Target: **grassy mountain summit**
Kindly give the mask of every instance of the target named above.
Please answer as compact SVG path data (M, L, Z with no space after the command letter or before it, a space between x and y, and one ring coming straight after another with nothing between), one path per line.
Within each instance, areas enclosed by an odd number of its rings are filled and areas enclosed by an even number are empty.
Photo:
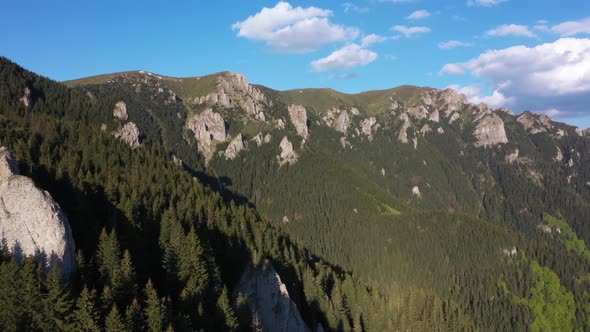
M505 109L493 110L484 104L474 105L456 91L410 86L347 95L330 89L300 89L281 91L249 83L244 76L227 72L192 78L174 78L141 71L110 74L60 83L45 80L4 59L0 61L2 129L1 143L12 148L23 168L59 201L70 218L75 240L83 244L81 254L98 265L85 271L71 295L83 300L84 286L101 294L122 288L105 263L105 250L119 238L118 265L128 250L136 271L136 283L148 294L164 295L169 314L155 315L175 329L247 329L255 322L243 299L232 296L247 265L270 259L308 328L331 330L530 330L566 326L582 330L589 328L590 266L587 255L590 232L589 142L579 129L528 112L517 116ZM118 312L132 308L134 296L145 311L155 296L114 293ZM102 325L110 315L111 305L96 321ZM556 312L576 313L556 320ZM30 89L27 106L22 100L25 89Z

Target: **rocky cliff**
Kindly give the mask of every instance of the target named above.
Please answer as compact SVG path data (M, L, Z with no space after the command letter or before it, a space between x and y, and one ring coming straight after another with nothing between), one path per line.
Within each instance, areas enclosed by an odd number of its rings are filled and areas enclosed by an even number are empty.
M253 317L257 317L257 322L263 331L286 332L309 331L309 330L302 318L295 303L290 299L289 294L285 285L269 261L265 260L260 267L255 267L248 265L237 285L234 292L234 299L241 295L245 297Z
M307 114L306 110L303 106L299 105L290 105L288 108L290 119L296 130L298 135L307 140L309 134L308 129L307 118Z
M18 169L14 167L15 163L6 149L2 148L2 162L0 166L0 232L4 243L13 255L19 260L26 256L33 256L48 269L56 264L60 266L64 275L68 275L75 267L75 246L68 221L58 205L48 192L38 189L30 178L18 175Z
M127 122L123 127L113 134L115 137L120 139L128 145L133 148L140 147L140 132L136 124L132 122Z
M206 163L210 161L215 151L215 144L218 142L224 142L226 138L225 122L219 113L212 112L212 109L207 109L199 114L197 114L188 119L186 127L194 133L197 144L198 151L204 156Z

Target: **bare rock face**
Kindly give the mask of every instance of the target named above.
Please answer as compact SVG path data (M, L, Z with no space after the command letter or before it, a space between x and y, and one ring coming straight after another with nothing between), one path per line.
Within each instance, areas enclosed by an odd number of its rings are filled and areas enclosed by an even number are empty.
M30 107L32 104L32 95L31 91L29 87L25 87L24 92L23 90L23 95L19 100L26 108Z
M515 150L508 154L507 154L505 159L506 161L507 162L511 164L518 160L519 154L519 150L517 147Z
M421 128L420 133L423 135L421 136L425 136L426 134L431 132L432 131L431 127L427 124L426 124Z
M497 108L496 112L500 112L513 116L515 116L515 113L511 110L505 107L503 107L498 109Z
M67 219L59 207L48 193L37 188L30 178L14 174L4 178L0 181L0 234L4 243L14 256L18 259L28 256L33 256L49 270L56 264L60 266L63 275L68 275L75 269L75 246ZM6 169L2 169L2 175L8 174ZM9 160L8 165L15 162ZM3 159L8 154L4 153Z
M207 164L214 155L216 142L224 142L226 138L225 124L223 119L219 113L215 113L210 108L201 113L189 118L187 122L187 128L191 130L195 135L198 150L204 157Z
M464 95L454 90L450 89L446 89L439 93L438 99L441 106L440 108L444 113L445 117L449 117L453 112L457 112L461 110L468 102L467 97Z
M437 123L440 121L440 115L438 110L434 110L429 116L429 121L431 121Z
M17 175L21 173L20 172L17 162L13 159L9 150L5 147L0 147L0 181L2 181L13 175Z
M290 105L288 108L289 115L291 121L295 127L297 132L302 138L307 139L309 135L307 123L307 117L306 110L303 106L299 105Z
M113 115L118 119L122 121L127 121L128 117L126 103L122 101L120 101L115 104L115 107L113 111Z
M504 123L500 117L494 113L484 104L479 104L474 111L475 119L475 127L473 134L476 140L474 144L478 147L489 147L508 142L504 126Z
M282 282L280 277L268 260L265 260L260 267L256 268L249 264L238 282L233 298L237 298L240 294L245 297L253 316L257 317L257 322L262 331L292 332L306 332L310 331L303 320L298 310L296 305L290 298L286 286Z
M412 196L416 196L416 197L420 198L421 196L420 190L418 186L414 186L412 189Z
M259 148L264 142L264 137L260 131L258 134L251 139L251 141L254 141Z
M359 116L360 115L360 111L355 107L352 107L350 110L351 114L355 116Z
M210 93L206 96L201 97L196 100L197 104L210 103L217 103L227 108L241 107L247 114L259 120L263 121L267 120L263 111L266 96L258 89L250 84L244 75L233 73L224 73L218 77L216 84L217 91Z
M555 127L551 123L549 118L543 114L536 114L529 112L525 112L518 116L516 120L524 126L528 133L533 134L541 133L545 132L549 132Z
M579 136L584 136L582 129L576 127L575 130L576 135Z
M370 141L373 139L373 135L377 130L379 127L379 123L378 125L377 120L375 117L371 117L365 119L360 122L361 133L366 136L367 136Z
M225 156L226 160L232 160L236 158L240 151L244 150L244 146L242 136L240 132L232 141L231 141L225 151Z
M287 164L292 165L297 161L298 157L297 153L293 150L293 146L286 136L281 140L279 147L281 151L279 156L277 156L278 162L280 166Z
M408 117L407 114L403 114L399 117L402 121L402 125L400 129L400 131L398 135L398 140L403 143L407 143L409 142L408 138L407 131L410 126L410 122Z
M415 119L418 120L423 119L428 117L428 111L423 105L420 105L416 106L410 107L407 109L407 113Z
M139 147L140 145L139 136L140 138L140 132L136 124L132 122L128 122L117 132L113 133L115 137L120 139L124 141L128 145L133 148Z
M334 123L334 129L344 134L345 136L347 133L347 131L351 121L347 111L345 110L340 113L340 114Z
M270 133L267 133L264 138L264 143L269 143L271 141L272 137Z

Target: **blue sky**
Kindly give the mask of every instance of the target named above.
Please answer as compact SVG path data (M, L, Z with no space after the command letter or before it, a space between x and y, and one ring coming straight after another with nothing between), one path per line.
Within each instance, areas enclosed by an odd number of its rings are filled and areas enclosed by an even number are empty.
M253 82L281 90L304 87L328 87L350 93L409 84L442 88L450 86L463 92L474 102L484 101L494 107L507 106L518 113L525 110L547 113L555 119L583 127L590 127L590 1L560 1L477 0L441 1L416 0L270 1L249 0L187 1L21 1L5 0L0 13L0 54L40 74L58 80L65 80L111 72L140 69L172 76L196 76L226 70L243 73Z

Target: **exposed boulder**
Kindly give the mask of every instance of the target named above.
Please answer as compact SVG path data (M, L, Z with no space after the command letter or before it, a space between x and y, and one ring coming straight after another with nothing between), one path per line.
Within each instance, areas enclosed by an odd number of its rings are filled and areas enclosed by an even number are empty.
M446 89L439 93L438 100L440 105L440 109L444 112L445 117L449 117L454 112L461 111L464 106L469 102L466 96L454 90L450 89Z
M24 92L23 90L23 95L19 100L26 108L30 107L32 104L32 95L31 91L29 87L25 87Z
M576 126L575 131L576 135L579 136L584 136L582 129L581 129L577 127Z
M306 109L302 106L293 104L288 107L289 116L291 121L295 127L298 135L307 140L309 133L308 134L307 116Z
M264 137L260 131L258 134L251 139L251 141L254 141L259 148L263 143L264 141Z
M537 227L537 229L544 233L550 234L555 233L560 234L561 232L560 228L551 225L543 224L539 224Z
M340 141L341 146L344 148L351 147L351 143L347 140L346 136L342 136L344 137L341 137L339 141Z
M290 298L286 286L269 261L265 260L260 267L247 266L236 287L233 298L237 298L240 294L245 297L253 316L257 317L257 322L262 331L304 332L308 332L309 330L301 316L296 305Z
M455 112L451 114L449 118L448 123L451 124L460 119L461 117L461 115L459 113Z
M504 255L504 256L512 258L512 257L516 257L518 253L518 251L516 247L512 247L514 248L506 248L502 250L502 252Z
M127 121L128 118L127 109L126 103L124 101L120 101L115 104L115 106L113 112L114 117L122 121Z
M183 163L183 161L175 155L173 153L172 158L172 160L175 165L179 167L182 167Z
M407 129L410 127L410 123L407 114L403 114L399 117L402 121L402 125L400 129L400 131L398 135L398 140L403 143L407 143L409 142L407 133Z
M412 196L415 196L419 198L421 197L421 193L419 188L418 186L414 186L412 189Z
M473 134L476 140L474 144L478 147L488 147L509 142L508 141L504 127L504 123L500 117L492 112L484 103L477 106L476 113L475 127Z
M360 114L359 110L355 107L351 107L350 111L353 116L359 116Z
M431 127L427 124L426 124L421 128L420 133L423 135L421 136L425 136L426 134L431 132L432 131Z
M195 102L199 104L208 103L217 103L227 108L233 108L240 107L249 115L261 121L265 121L265 115L263 110L266 99L265 95L257 88L249 84L245 76L241 74L231 73L227 72L219 75L216 82L216 91L202 97L196 99Z
M496 112L499 112L507 114L513 116L515 116L515 113L511 110L505 107L504 107L497 109Z
M19 260L25 256L33 256L49 270L56 264L60 267L63 275L68 275L75 269L75 246L68 221L58 205L52 198L48 192L38 189L30 178L14 174L7 177L3 177L0 183L0 234L4 243L13 255ZM3 159L10 154L3 148ZM9 170L3 169L2 174L7 175ZM7 161L8 166L15 161ZM2 168L7 166L2 164ZM18 171L14 169L10 171Z
M340 113L340 114L334 123L334 129L346 135L347 133L348 128L350 124L350 118L347 111L345 110Z
M429 121L431 121L437 123L440 121L440 117L439 112L438 110L434 110L431 114L430 112L429 119L428 117Z
M428 110L422 105L416 105L418 106L409 107L406 112L415 119L420 120L428 117Z
M264 142L267 143L269 143L271 141L272 137L270 133L267 133L264 138Z
M0 181L2 181L13 175L17 175L21 173L20 172L17 162L13 159L11 154L9 150L5 147L0 147Z
M277 119L276 121L275 119L275 124L276 128L281 130L285 128L285 124L283 120L281 119Z
M437 130L437 133L440 135L444 134L445 132L443 128L441 127L440 126Z
M558 162L562 161L564 157L562 152L560 148L556 146L556 155L553 159L553 160Z
M206 164L210 161L214 154L215 150L215 143L220 142L224 142L226 138L225 124L223 119L219 113L215 113L210 109L206 109L206 110L188 119L187 126L195 135L198 151L204 156Z
M122 140L128 145L133 148L140 147L140 132L136 124L132 122L128 122L118 131L112 134L117 138Z
M293 146L286 136L280 141L279 147L281 151L279 156L277 156L278 162L280 166L287 164L292 165L297 161L298 157L297 153L293 150Z
M550 118L543 114L536 114L529 112L525 112L518 116L516 120L524 126L528 133L533 134L541 133L545 132L549 132L555 127L551 123Z
M369 140L373 140L373 135L379 127L379 123L378 125L377 120L375 117L371 117L365 119L360 122L361 133L366 136L367 136Z
M236 158L240 151L244 150L244 146L242 136L240 132L232 141L231 141L225 151L225 156L226 160L232 160Z
M505 159L506 161L507 162L511 164L518 160L519 154L519 150L517 147L516 149L506 155Z

